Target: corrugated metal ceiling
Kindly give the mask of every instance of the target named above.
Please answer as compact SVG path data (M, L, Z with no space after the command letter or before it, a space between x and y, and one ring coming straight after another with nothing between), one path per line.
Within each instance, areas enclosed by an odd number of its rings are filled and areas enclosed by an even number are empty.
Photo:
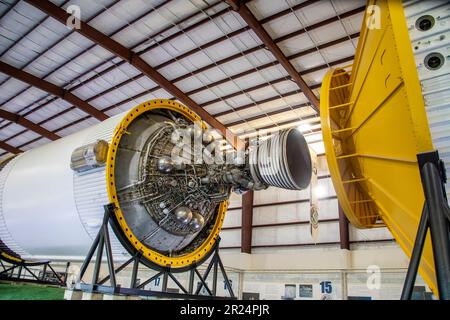
M289 126L299 126L307 135L312 147L319 153L323 152L318 117L297 85L241 17L224 2L211 0L142 0L62 1L51 1L64 9L76 3L81 9L81 19L126 47L130 48L192 99L234 132L245 136L245 130L272 129ZM170 94L130 64L78 33L73 31L25 1L1 0L0 5L0 60L8 64L63 88L110 116L123 112L144 101L156 98L174 98ZM365 5L364 1L341 1L337 0L303 1L286 0L282 1L254 0L246 4L313 91L318 94L322 77L330 66L348 65L352 62ZM65 136L97 123L97 120L64 100L6 75L0 72L0 108L21 116L60 136ZM1 120L0 125L0 140L16 148L27 150L49 142L46 138L11 121Z

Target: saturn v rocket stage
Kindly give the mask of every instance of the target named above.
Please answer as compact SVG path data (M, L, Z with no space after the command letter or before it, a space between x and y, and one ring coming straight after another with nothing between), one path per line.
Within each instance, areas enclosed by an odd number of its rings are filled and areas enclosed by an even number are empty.
M94 126L35 149L30 150L5 161L0 165L0 251L2 256L11 260L17 259L83 260L102 223L105 204L114 204L117 225L111 242L114 259L128 259L131 250L141 252L143 260L154 266L171 266L172 270L183 270L206 259L216 244L226 210L228 197L232 191L260 190L272 186L288 189L302 189L308 186L311 176L311 161L308 147L302 134L297 129L287 129L240 154L234 153L231 161L217 161L217 141L205 125L194 125L200 118L189 109L171 100L154 100L142 104L124 114L120 114Z

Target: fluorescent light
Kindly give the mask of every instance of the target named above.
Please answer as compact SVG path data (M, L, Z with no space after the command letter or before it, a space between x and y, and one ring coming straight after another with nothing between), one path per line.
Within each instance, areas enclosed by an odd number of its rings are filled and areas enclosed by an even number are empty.
M318 186L314 188L313 192L315 193L317 198L322 198L326 196L327 195L327 191L325 187L321 185L318 185Z

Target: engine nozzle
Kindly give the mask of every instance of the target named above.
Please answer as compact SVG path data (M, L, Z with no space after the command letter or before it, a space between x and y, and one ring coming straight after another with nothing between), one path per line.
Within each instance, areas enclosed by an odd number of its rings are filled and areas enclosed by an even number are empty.
M294 190L300 190L306 188L310 183L312 172L312 167L310 154L308 145L304 137L300 131L294 128L290 128L282 131L249 150L249 165L252 178L256 183L265 185Z

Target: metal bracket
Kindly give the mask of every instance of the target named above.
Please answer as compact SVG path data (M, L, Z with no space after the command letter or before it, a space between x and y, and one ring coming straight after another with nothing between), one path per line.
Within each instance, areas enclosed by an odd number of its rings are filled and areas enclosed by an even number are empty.
M14 263L10 261L6 261L9 265L5 265L0 258L1 265L3 269L0 273L0 280L5 280L17 282L25 282L42 284L62 286L66 286L66 278L63 279L53 268L50 263L50 261L34 262L24 262ZM30 268L36 266L42 267L42 272L41 276L36 275ZM51 273L55 278L57 280L48 279L47 274L47 269L50 269ZM27 276L31 276L32 279L26 278ZM17 273L14 272L17 270ZM21 271L26 270L23 272Z
M425 201L407 273L401 297L402 300L408 300L412 298L412 293L418 270L425 240L429 229L430 231L438 289L439 298L443 300L450 300L450 234L449 227L450 221L449 217L450 209L447 200L445 189L446 175L442 160L439 157L438 150L433 152L423 153L417 155L424 193L425 197Z
M192 269L186 272L190 272L189 277L189 288L187 289L179 282L169 265L162 270L157 270L157 273L139 285L137 283L137 277L140 265L151 268L141 262L142 252L137 252L129 259L117 268L114 268L114 264L109 233L108 226L112 221L115 210L114 204L109 204L104 206L104 217L103 222L95 239L91 246L83 263L75 286L76 290L101 293L161 297L183 299L236 299L226 272L219 255L219 238L212 257L203 276L198 270L198 266L194 264ZM130 285L128 289L116 284L116 275L131 263L133 263ZM219 297L216 295L218 267L220 269L230 296L231 297ZM93 257L96 251L96 255L92 279L90 283L84 283L82 280L85 275L87 268ZM161 291L143 290L145 286L161 276L163 278ZM99 281L100 268L104 249L106 252L108 271L108 275ZM169 277L174 282L183 293L174 293L168 291L167 285ZM213 286L211 291L206 282L211 270L213 268ZM194 294L193 285L196 274L201 283ZM200 292L204 286L209 295L201 295ZM109 280L110 286L105 285Z

